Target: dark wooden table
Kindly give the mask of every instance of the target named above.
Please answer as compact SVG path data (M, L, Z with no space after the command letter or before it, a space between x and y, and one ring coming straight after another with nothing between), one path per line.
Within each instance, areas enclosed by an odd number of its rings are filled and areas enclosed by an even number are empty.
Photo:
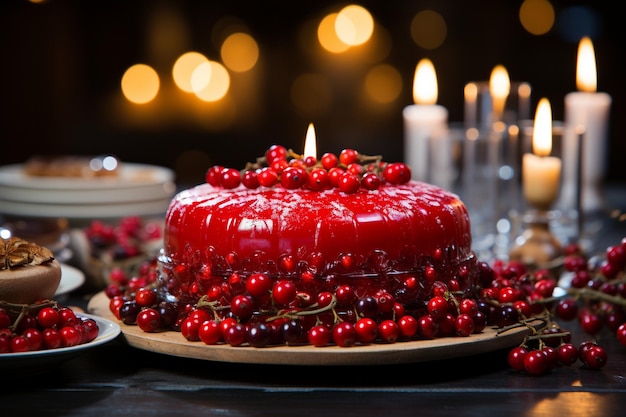
M450 360L400 365L373 366L297 366L224 363L176 357L140 350L127 345L122 336L110 342L84 351L79 355L48 368L1 373L0 412L1 417L32 415L45 416L187 416L207 415L230 416L377 416L445 416L466 415L574 417L579 416L626 416L626 347L619 345L614 334L605 329L596 339L608 350L608 363L601 370L592 370L579 366L559 367L542 376L532 376L511 371L506 360L508 349ZM626 222L609 222L599 234L601 244L613 242L626 235ZM561 325L571 331L575 344L590 338L579 330L577 322L566 322ZM88 295L72 293L66 304L87 307Z

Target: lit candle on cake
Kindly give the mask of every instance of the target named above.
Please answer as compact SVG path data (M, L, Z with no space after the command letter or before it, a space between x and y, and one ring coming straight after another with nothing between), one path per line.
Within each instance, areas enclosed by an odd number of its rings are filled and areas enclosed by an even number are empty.
M503 121L503 118L506 101L509 95L511 85L508 73L505 67L501 65L496 65L492 71L489 83L489 89L492 101L492 105L491 122L494 123Z
M303 155L306 161L306 157L311 157L315 160L317 160L316 140L316 136L314 126L312 122L308 126L305 138L305 142Z
M528 153L523 156L522 167L524 198L534 207L541 210L548 210L552 205L558 196L561 168L561 160L550 155L552 147L552 117L550 103L546 98L542 98L538 103L532 137L532 143L533 153Z
M421 181L429 181L431 171L429 162L431 157L431 143L439 140L447 135L447 126L448 112L446 108L437 104L438 88L436 73L432 62L427 59L421 59L418 64L415 71L413 89L413 98L415 104L405 107L403 111L404 126L405 130L404 143L405 162L411 167L413 174L413 179Z
M607 93L597 92L597 75L593 44L588 37L583 37L579 43L576 73L577 92L570 93L565 96L564 183L563 197L566 202L573 201L577 193L576 187L578 175L581 175L582 210L587 211L594 211L602 208L603 203L600 189L606 166L608 117L612 99ZM584 131L581 151L581 167L577 163L578 147L577 134L580 130Z

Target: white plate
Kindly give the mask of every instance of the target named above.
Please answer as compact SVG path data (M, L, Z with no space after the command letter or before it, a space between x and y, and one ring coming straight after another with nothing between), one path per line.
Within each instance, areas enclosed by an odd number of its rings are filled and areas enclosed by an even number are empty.
M66 294L80 287L85 281L85 276L83 272L78 269L66 264L61 264L61 280L56 292L55 297Z
M26 175L21 164L17 164L0 167L0 194L5 202L69 205L86 205L141 202L170 199L175 191L174 174L172 170L164 167L150 165L130 163L123 163L116 177L82 178L38 177Z
M88 204L55 204L37 203L19 202L0 199L0 213L5 214L23 217L56 218L75 219L91 219L98 218L102 219L113 218L119 218L132 215L143 216L163 216L172 200L168 197L163 199L125 203L120 202L107 204L106 203Z
M92 341L84 344L68 347L54 349L24 352L20 353L4 353L0 354L0 369L3 373L9 370L13 370L13 372L29 372L43 370L48 367L61 363L87 350L111 341L117 337L121 331L120 326L112 321L101 317L88 314L77 313L77 316L82 317L91 318L95 320L99 327L99 335Z

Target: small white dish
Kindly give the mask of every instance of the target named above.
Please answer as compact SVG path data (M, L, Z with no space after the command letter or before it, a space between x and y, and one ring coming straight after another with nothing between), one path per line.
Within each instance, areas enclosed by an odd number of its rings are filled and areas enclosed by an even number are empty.
M66 264L61 263L61 280L58 288L55 293L55 297L67 294L83 285L85 281L85 276L83 272L76 268Z
M111 341L117 337L121 332L120 326L112 321L98 316L81 313L77 313L77 317L93 318L99 326L99 333L97 337L90 342L74 346L52 349L25 352L7 353L0 354L0 370L4 371L23 372L27 373L35 371L43 371L51 367L77 356L87 350Z

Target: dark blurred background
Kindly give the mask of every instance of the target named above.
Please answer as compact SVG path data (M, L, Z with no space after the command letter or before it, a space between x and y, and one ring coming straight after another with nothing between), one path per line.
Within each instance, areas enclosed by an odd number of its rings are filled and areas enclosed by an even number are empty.
M612 95L607 181L624 182L625 127L624 22L613 1L549 1L555 19L546 34L532 34L519 22L522 4L544 6L547 0L407 0L354 2L368 9L375 21L374 36L369 43L336 55L323 50L315 36L320 20L350 3L331 1L300 1L86 0L0 1L0 54L1 58L0 165L25 161L31 155L91 154L112 153L124 161L161 165L173 168L180 183L198 183L212 163L239 167L261 155L273 142L301 150L308 123L315 123L319 153L353 147L364 153L383 154L386 160L403 159L403 108L412 102L412 85L415 66L421 58L429 58L435 64L439 83L438 103L448 108L450 122L463 120L463 88L468 81L487 80L494 65L505 65L512 81L532 84L532 110L542 96L551 100L554 120L562 120L564 95L576 90L575 75L578 42L582 36L592 37L597 60L598 90ZM172 65L185 52L196 51L219 63L221 43L234 30L249 34L258 44L259 58L249 71L230 71L230 90L222 100L201 103L194 95L178 90L172 80ZM119 85L126 70L139 62L151 66L159 75L160 89L153 102L135 105L125 98ZM373 96L367 82L377 83L386 94ZM430 39L428 30L437 32Z

